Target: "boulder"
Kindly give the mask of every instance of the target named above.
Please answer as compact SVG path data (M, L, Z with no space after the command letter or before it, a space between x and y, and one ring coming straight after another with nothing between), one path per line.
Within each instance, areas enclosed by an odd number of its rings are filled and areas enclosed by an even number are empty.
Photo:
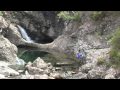
M48 75L44 74L42 75L34 75L34 79L48 79L49 78Z
M10 40L10 42L11 42L16 45L18 45L24 42L24 41L21 36L19 32L17 27L16 27L14 23L13 25L10 21L9 23L5 20L6 19L1 16L0 17L0 28L2 28L2 30L1 34Z
M26 65L25 61L17 57L16 62L15 64L8 65L9 67L15 70L24 70L25 68L25 63Z
M61 79L62 78L60 74L56 72L55 73L51 73L50 76L51 77L55 78L56 79Z
M102 79L104 77L105 73L106 72L102 69L104 68L98 67L93 68L92 70L88 71L87 77L89 78L87 79Z
M89 73L87 72L93 68L93 64L92 63L88 63L83 65L80 67L80 68L82 72L87 73Z
M8 67L4 66L0 67L0 74L2 74L6 76L6 77L11 76L18 76L20 74L18 72Z
M105 76L105 79L115 79L115 76L110 74L109 74Z
M44 70L36 67L28 67L27 69L29 74L33 75L36 74L44 74Z
M6 61L12 63L16 63L17 55L17 51L18 51L16 46L9 41L9 40L1 35L0 36L0 61Z
M43 61L45 60L43 60L39 57L33 62L32 66L35 67L42 69L46 69L48 66L48 64Z
M0 75L0 79L5 79L5 75L1 74Z
M117 73L115 69L111 67L112 68L109 68L106 72L105 80L106 79L115 79L115 77Z
M87 79L87 74L80 72L76 74L69 77L66 78L68 79Z
M8 38L12 43L16 45L20 45L26 41L24 40L19 32L19 30L14 24L10 24L8 28L8 32L6 34L6 38Z

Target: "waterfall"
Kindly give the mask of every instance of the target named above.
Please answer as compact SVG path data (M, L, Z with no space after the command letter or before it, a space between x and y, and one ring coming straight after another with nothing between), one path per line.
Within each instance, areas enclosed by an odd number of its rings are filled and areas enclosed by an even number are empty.
M27 42L31 42L32 44L33 40L31 40L31 39L28 35L24 28L20 27L22 26L17 25L17 27L18 27L20 32L22 36Z

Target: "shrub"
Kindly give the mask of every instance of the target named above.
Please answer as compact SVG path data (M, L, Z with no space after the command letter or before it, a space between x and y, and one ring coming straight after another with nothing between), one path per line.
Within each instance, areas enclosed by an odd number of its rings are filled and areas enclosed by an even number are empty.
M110 53L110 58L111 64L117 66L115 67L120 67L120 28L118 28L111 40L111 43L112 47Z
M64 20L80 20L80 18L81 16L79 11L61 11L58 15L58 17L63 19Z
M0 16L3 16L3 14L1 10L0 12Z
M91 14L91 18L95 21L96 21L103 18L104 14L103 11L95 11Z
M98 58L98 60L97 65L101 65L105 64L105 59L102 57Z

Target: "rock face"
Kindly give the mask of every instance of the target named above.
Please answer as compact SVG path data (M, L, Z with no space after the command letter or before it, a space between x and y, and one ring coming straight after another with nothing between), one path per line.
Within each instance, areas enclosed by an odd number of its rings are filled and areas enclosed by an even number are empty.
M17 57L16 53L17 55L17 48L14 44L10 43L10 41L2 36L1 34L0 37L0 61L5 61L13 63L17 62L16 61Z
M10 24L8 28L7 27L8 31L6 33L5 37L9 39L11 42L12 43L16 45L19 45L23 43L24 42L26 41L21 37L21 36L17 27L16 28L14 24Z
M0 18L0 28L2 28L2 30L1 34L8 39L9 39L10 42L16 45L23 44L21 43L25 42L23 38L21 36L18 29L15 25L16 24L12 24L11 22L8 23L6 19L5 21L5 17L4 19L1 15Z
M10 20L13 23L19 24L20 25L27 30L27 32L32 39L33 40L40 43L47 43L51 42L60 35L61 35L64 28L64 23L63 21L58 19L57 14L59 12L55 11L21 11L17 12L11 11L8 11L4 12L4 17L8 19L6 20Z

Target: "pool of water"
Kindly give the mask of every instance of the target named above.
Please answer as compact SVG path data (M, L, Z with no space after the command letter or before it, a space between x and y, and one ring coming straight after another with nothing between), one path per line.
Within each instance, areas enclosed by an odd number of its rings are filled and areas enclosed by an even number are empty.
M73 54L68 54L64 53L54 52L51 53L43 51L37 50L27 49L23 48L19 48L18 51L18 57L22 59L26 62L32 61L30 62L32 62L39 57L43 59L45 62L50 63L55 67L62 67L62 69L66 70L75 69L79 68L79 67L81 64L82 63L78 60L76 58Z

